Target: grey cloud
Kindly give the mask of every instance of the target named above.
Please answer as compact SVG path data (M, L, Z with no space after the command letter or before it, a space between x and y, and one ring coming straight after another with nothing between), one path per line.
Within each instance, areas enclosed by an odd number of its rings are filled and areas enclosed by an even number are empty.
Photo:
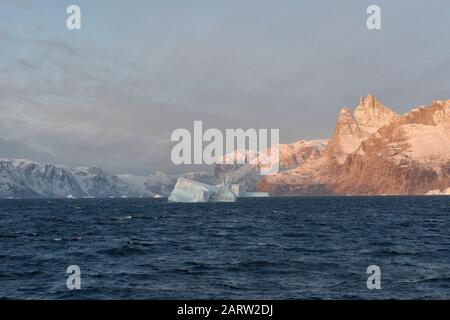
M112 171L147 174L154 170L177 172L187 169L174 167L170 162L170 133L177 128L192 128L193 120L203 120L206 127L225 128L280 128L282 142L289 142L304 138L323 138L331 135L338 110L344 106L353 107L361 94L371 91L385 104L400 112L438 98L448 98L449 45L440 41L430 47L433 41L422 37L417 41L407 41L418 29L403 26L410 18L399 16L404 8L386 2L385 29L378 33L369 33L364 26L364 2L350 2L327 12L312 4L309 12L300 10L290 1L282 8L263 4L256 14L247 6L239 13L231 12L224 1L224 13L212 12L218 19L180 10L175 13L169 10L155 21L138 15L139 29L127 31L127 26L134 23L134 15L123 21L124 27L111 30L111 34L92 34L88 27L86 38L98 39L98 43L45 34L45 27L38 28L43 35L32 34L10 38L11 43L0 44L0 156L18 156L74 165L96 164ZM433 27L425 24L426 32L432 33Z

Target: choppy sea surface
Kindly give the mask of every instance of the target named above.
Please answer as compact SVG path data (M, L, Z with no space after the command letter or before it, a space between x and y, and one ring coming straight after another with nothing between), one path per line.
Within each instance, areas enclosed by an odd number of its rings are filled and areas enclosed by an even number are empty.
M306 198L275 198L241 199L234 203L210 203L190 204L168 203L166 199L71 199L49 200L0 200L0 298L41 299L248 299L450 299L450 197L310 197ZM71 265L79 265L81 272L81 290L68 290L66 268ZM368 290L366 283L369 276L366 272L369 265L378 265L381 270L381 290Z

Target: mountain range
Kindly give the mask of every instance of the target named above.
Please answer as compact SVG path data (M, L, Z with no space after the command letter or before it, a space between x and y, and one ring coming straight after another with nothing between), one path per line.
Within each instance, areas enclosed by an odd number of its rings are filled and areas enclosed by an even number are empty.
M72 197L123 197L152 196L151 192L140 186L136 183L132 183L113 174L108 173L97 167L85 167L73 168L52 164L41 164L30 160L14 159L0 159L0 198L7 198L11 197L24 198L38 198L42 197L49 198Z
M243 185L247 191L268 192L273 195L404 195L447 194L450 186L450 100L433 101L430 105L417 107L401 116L379 102L376 98L370 95L361 98L353 113L347 107L340 110L333 135L330 139L312 140L302 140L289 144L279 144L279 173L267 176L259 176L260 164L257 160L251 164L217 164L213 173L191 172L180 176L208 184L219 184L229 177L232 183ZM92 197L98 198L113 197L142 197L169 196L179 177L157 172L149 176L117 175L107 172L97 167L71 167L52 164L41 164L30 160L10 159L0 159L0 198L43 198ZM254 151L236 150L231 156L245 157ZM272 153L271 148L264 153Z
M430 105L417 107L402 115L398 114L381 104L370 94L361 100L352 114L348 108L343 108L339 113L334 133L325 148L321 150L320 155L295 168L270 176L261 177L255 189L279 195L331 194L339 195L422 195L432 190L444 190L450 186L450 100L433 101Z

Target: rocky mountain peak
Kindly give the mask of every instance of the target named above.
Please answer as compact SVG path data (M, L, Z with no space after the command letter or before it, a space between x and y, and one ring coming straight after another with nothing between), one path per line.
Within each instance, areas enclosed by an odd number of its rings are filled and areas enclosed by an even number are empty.
M399 116L394 112L382 104L372 95L368 94L366 98L362 97L360 99L360 103L356 108L354 113L354 117L357 122L359 127L364 133L369 134L375 133L379 128L388 124Z
M390 123L398 117L397 114L383 105L372 95L368 93L367 97L361 97L360 102L353 113L347 108L342 108L339 113L334 133L327 147L326 152L329 158L335 159L338 163L342 164L345 160L346 156L358 149L363 139L376 132L380 128Z
M372 94L369 93L366 97L361 96L360 98L360 102L359 104L360 106L375 107L377 102L375 98Z
M353 133L354 131L358 131L358 125L354 117L348 108L344 107L339 112L338 119L337 117L335 133Z
M324 156L316 161L287 172L281 172L276 175L264 177L258 182L256 190L283 195L328 194L353 195L359 194L370 195L385 195L449 194L450 184L450 100L436 100L430 105L417 107L400 116L382 105L371 95L361 98L353 116L346 107L340 111L334 133L324 152Z
M441 109L436 111L433 115L433 119L436 124L444 126L446 128L450 129L450 100L446 100L448 101L439 101L439 105L443 106L442 107Z
M339 114L339 118L345 118L352 117L352 115L350 111L347 107L344 107L340 109Z
M331 139L326 148L326 152L327 156L336 159L340 163L344 163L346 156L356 150L359 146L363 137L363 134L360 129L357 122L352 114L348 108L342 108L339 113L338 118L336 122L336 127L333 135Z

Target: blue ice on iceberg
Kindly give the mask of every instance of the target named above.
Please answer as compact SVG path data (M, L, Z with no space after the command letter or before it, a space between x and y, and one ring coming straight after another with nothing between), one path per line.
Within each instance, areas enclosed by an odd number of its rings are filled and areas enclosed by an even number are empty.
M211 185L192 180L180 176L168 200L172 202L233 202L237 198L233 192L232 193L230 180L228 177L222 184L216 185Z

